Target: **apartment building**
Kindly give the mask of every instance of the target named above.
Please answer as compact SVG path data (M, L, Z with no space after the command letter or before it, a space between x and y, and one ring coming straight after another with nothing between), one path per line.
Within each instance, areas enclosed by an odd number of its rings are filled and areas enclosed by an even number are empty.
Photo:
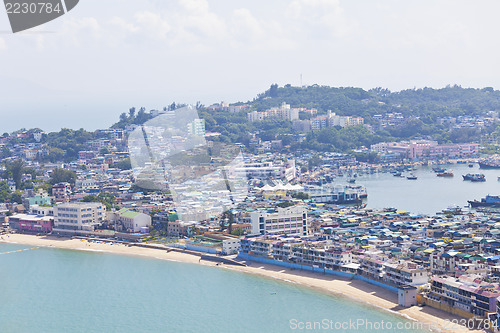
M433 300L463 311L472 315L485 318L488 313L493 313L497 311L497 298L500 297L500 286L496 283L490 283L483 281L477 275L463 275L457 278L451 277L441 277L433 276L431 279L431 292L427 297Z
M473 255L456 251L449 251L442 253L434 253L430 255L430 267L432 272L438 274L471 274L469 273L485 274L487 269L487 264L483 258L477 255Z
M74 234L85 232L94 231L96 226L100 225L104 221L106 210L105 206L100 203L72 202L66 202L58 205L54 207L54 225L53 232L57 233Z
M69 200L72 191L71 190L71 185L68 183L57 183L59 184L55 184L52 188L52 194L55 198L56 203L57 202L64 202Z
M263 180L272 179L278 179L285 180L289 181L295 179L297 175L295 164L295 160L289 160L280 164L271 162L253 163L248 163L241 167L237 167L229 170L229 172L231 177L241 178L246 177L249 179L259 179Z
M293 207L281 208L277 207L277 210L260 210L251 213L251 224L252 226L251 233L255 235L260 234L282 234L303 236L307 234L307 209L303 206L291 206Z
M384 263L384 269L385 273L383 279L385 282L400 286L404 285L417 286L425 285L429 280L429 272L421 266L419 266L412 262L401 262L399 263Z

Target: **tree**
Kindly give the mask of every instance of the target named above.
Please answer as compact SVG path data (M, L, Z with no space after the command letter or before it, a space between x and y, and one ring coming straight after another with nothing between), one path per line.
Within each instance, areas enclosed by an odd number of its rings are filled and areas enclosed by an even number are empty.
M133 107L129 109L129 118L133 119L135 117L135 113L136 111L135 107Z
M9 176L14 180L16 187L16 188L20 188L22 176L24 171L24 162L22 159L18 159L13 162L6 165L6 169Z
M50 174L50 178L49 183L53 185L54 185L58 183L65 182L70 183L74 187L77 176L74 172L60 168L55 168Z
M230 233L235 236L241 236L245 234L244 230L241 228L237 228L233 230Z
M117 162L112 165L112 167L117 168L123 170L130 170L131 168L131 161L129 157L126 158Z
M232 231L232 225L234 222L234 215L231 210L228 210L224 212L221 217L221 231L223 231L225 227L225 223L227 220L228 224L228 232L231 233Z
M300 199L301 200L305 200L310 198L308 194L303 192L296 192L291 194L292 198Z
M278 95L278 85L276 84L272 84L270 87L269 92L269 96L273 98L273 97L277 97Z
M292 202L286 201L282 202L281 202L276 205L281 208L285 208L296 205Z
M126 113L122 112L124 113L121 113L119 119L120 123L126 123L128 119Z
M105 205L107 210L110 210L115 207L115 196L109 193L101 192L98 196L92 195L85 196L82 200L82 202L99 202Z
M2 181L1 183L0 181L0 203L9 202L11 199L11 191L6 181Z
M17 190L12 194L11 198L11 202L15 202L19 204L22 204L22 195L21 191Z
M3 158L11 157L12 155L12 154L9 148L5 146L4 146L1 151L0 154L0 159L5 159Z
M49 161L54 163L55 162L62 161L64 157L65 153L64 150L63 150L59 148L50 148L49 150L48 159Z

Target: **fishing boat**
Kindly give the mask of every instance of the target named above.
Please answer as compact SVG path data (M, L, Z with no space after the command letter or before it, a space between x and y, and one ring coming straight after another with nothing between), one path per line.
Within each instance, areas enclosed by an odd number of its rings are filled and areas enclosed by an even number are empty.
M482 198L479 202L478 200L468 201L469 205L472 207L500 207L500 195L488 195L484 198Z
M435 167L431 169L436 173L442 173L446 171L446 169L444 168L439 167Z
M402 173L400 172L394 172L393 175L395 177L401 177L402 175Z
M455 206L450 206L442 211L442 213L452 215L459 215L463 213L461 207L457 205L453 205Z
M444 170L443 172L437 173L437 176L440 177L452 177L454 176L453 171L454 170Z
M361 199L367 198L367 192L366 187L365 187L361 185L348 185L344 188L356 191L358 193L358 197Z
M478 162L480 168L485 169L500 169L500 160L498 159L483 159Z
M413 175L415 174L411 174L405 178L409 179L407 180L417 180L417 176Z
M467 166L470 168L473 168L474 165L471 163Z
M480 182L482 182L486 181L485 176L484 174L472 174L468 173L470 174L462 175L464 181Z

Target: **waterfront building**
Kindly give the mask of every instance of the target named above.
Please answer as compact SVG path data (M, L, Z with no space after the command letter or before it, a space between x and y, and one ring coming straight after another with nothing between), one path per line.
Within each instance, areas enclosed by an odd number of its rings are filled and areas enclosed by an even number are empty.
M436 302L461 310L466 314L470 314L470 317L475 316L485 318L489 313L493 313L497 311L497 299L500 295L500 286L496 283L491 283L483 281L478 275L462 275L458 278L450 277L443 277L433 276L431 279L431 292L426 296Z
M76 234L82 232L90 232L95 230L95 228L103 222L105 217L106 209L104 205L100 203L72 202L65 203L59 204L54 207L54 225L53 232L58 233L65 233Z
M122 229L128 232L148 232L151 225L151 216L146 214L141 213L125 208L118 211L108 213L109 224L114 226L118 229Z
M30 214L15 214L9 217L9 227L12 229L22 233L24 232L29 233L48 233L52 232L54 222L54 218L51 216L46 216Z
M349 267L354 264L352 261L353 257L351 252L335 245L331 242L315 240L299 239L294 237L274 236L261 236L257 237L245 237L240 240L241 244L240 254L276 260L277 261L297 264L324 269L333 270L342 270L343 267Z
M255 235L272 234L281 234L302 236L307 234L307 209L303 206L298 205L285 208L278 207L276 210L269 209L263 210L258 210L251 213L251 224L252 226L251 233Z
M222 242L221 254L225 255L229 255L236 254L238 251L240 247L240 238L232 235L219 233L205 233L204 236L209 238L212 239L217 240Z
M396 153L400 154L402 158L414 159L428 158L433 159L437 159L445 157L452 158L476 156L479 152L479 144L473 143L457 144L439 145L437 141L427 140L410 140L412 141L390 142L384 142L375 144L370 146L370 149L376 152L383 153Z
M414 286L419 286L427 284L429 280L429 271L422 266L420 266L413 262L409 261L401 261L397 263L384 263L384 270L385 272L383 280L388 283L390 283L399 286L407 285Z

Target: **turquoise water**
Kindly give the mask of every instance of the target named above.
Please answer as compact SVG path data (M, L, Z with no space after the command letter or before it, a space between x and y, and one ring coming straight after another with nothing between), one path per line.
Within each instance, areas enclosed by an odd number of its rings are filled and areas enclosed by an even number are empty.
M341 323L360 319L375 325L383 320L386 326L389 321L396 332L397 323L411 325L409 321L393 314L345 299L324 294L292 284L213 267L99 253L45 248L5 254L0 254L0 332L277 332L312 331L299 328L299 323L316 322L326 319ZM16 244L0 244L0 253L30 247ZM369 332L374 330L361 326L357 332ZM349 330L319 329L318 331L355 331ZM417 330L405 330L405 332L417 332Z

